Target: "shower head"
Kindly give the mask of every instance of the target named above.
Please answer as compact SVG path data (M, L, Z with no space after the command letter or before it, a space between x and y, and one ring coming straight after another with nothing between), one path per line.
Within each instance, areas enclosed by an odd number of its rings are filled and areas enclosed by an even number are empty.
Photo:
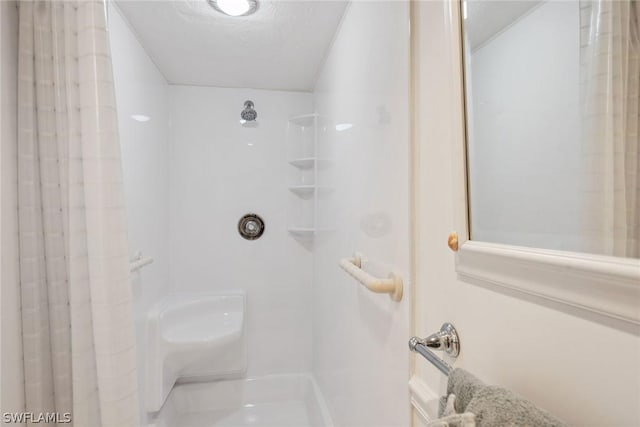
M248 122L255 121L257 117L257 113L254 108L254 104L252 101L248 100L244 102L244 109L241 113L241 117L242 119L247 121Z

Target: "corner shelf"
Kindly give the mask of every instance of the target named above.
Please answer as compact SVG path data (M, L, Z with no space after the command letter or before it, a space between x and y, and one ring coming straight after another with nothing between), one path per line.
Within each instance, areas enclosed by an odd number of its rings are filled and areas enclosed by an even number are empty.
M319 113L309 113L290 117L287 131L289 160L286 162L295 169L295 178L292 176L288 186L289 191L295 196L290 200L289 215L289 225L288 232L292 237L302 240L311 240L315 237L318 220L318 193L323 190L318 186L318 169L319 163L317 158L318 132L318 125ZM315 184L302 184L309 181Z
M315 166L316 158L314 157L308 157L306 158L292 159L288 161L289 164L297 168L302 169L309 169Z
M326 193L333 191L335 188L327 186L305 185L297 185L295 186L290 186L288 187L290 191L300 196L307 196L312 194L317 191L317 192L321 192Z
M307 196L311 195L315 192L316 186L314 185L299 185L295 186L289 186L289 190L294 193L300 196Z

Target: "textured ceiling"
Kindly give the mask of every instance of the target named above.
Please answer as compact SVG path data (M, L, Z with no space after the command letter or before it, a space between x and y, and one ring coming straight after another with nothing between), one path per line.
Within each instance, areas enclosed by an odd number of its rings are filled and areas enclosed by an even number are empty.
M464 22L464 28L469 40L472 51L479 47L496 35L508 27L533 8L543 2L539 0L469 0L467 3L467 18Z
M209 86L309 91L313 89L317 75L344 12L347 1L260 1L256 14L243 17L230 17L213 10L205 0L155 1L140 1L118 0L118 5L148 53L170 83Z

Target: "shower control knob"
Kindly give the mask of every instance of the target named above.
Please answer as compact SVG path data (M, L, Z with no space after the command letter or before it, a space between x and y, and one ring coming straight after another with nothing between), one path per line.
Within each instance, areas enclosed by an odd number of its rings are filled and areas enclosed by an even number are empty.
M257 239L262 236L265 227L264 222L258 215L251 213L243 216L240 220L238 224L238 231L242 237L248 240L253 240Z

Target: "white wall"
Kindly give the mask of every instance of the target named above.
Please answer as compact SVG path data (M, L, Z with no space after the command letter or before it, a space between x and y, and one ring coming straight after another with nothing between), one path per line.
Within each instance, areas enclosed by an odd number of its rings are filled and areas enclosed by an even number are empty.
M1 374L0 405L2 412L19 412L24 410L24 388L22 348L18 254L17 181L17 62L18 19L16 4L12 1L0 1L0 173L0 214L1 218L0 229L0 247L1 273L0 277L1 325L1 361L0 370Z
M138 372L140 384L144 384L146 315L150 306L170 290L169 230L169 187L170 159L168 85L140 44L113 2L109 6L109 26L123 166L123 172L128 221L129 247L132 256L136 251L142 251L144 255L153 257L155 262L132 276L138 345ZM150 121L140 122L133 119L132 115L143 115L149 117ZM140 394L141 406L144 407L144 394Z
M477 240L553 249L581 251L581 232L581 164L579 88L579 63L580 41L579 3L575 1L552 1L543 3L520 18L509 27L470 54L471 119L470 150L472 237Z
M173 290L177 292L203 291L223 293L228 290L245 290L247 294L249 351L248 376L295 372L309 372L311 365L311 303L312 253L287 233L287 202L289 195L287 185L286 129L288 116L311 112L312 97L308 93L184 86L171 86L170 99L172 123L171 212L171 249ZM237 222L246 213L257 213L266 223L264 235L256 241L245 241L237 232ZM259 126L255 128L242 127L239 121L245 100L254 100Z
M538 299L458 280L455 272L454 255L447 246L447 236L454 226L454 219L464 213L464 203L453 198L453 168L461 168L461 158L454 157L454 146L461 146L463 138L459 64L455 57L459 44L457 18L456 3L446 1L417 2L414 23L417 87L417 128L415 164L417 168L415 196L417 205L415 228L416 262L416 312L414 333L421 336L437 330L444 321L452 322L460 334L461 354L454 365L470 371L486 382L509 388L563 419L570 426L635 426L640 424L640 341L638 328L630 328L613 321ZM414 356L414 380L442 393L447 379L420 356ZM424 425L419 416L415 417L416 425Z
M320 233L315 244L313 308L313 370L337 426L409 426L407 388L410 291L409 268L408 188L409 104L409 2L354 2L349 5L316 86L316 110L328 124L320 139L319 153L330 160L331 167L320 174L321 185L333 185L335 190L319 200L319 222L330 231ZM405 294L402 302L393 302L388 295L370 293L338 267L339 258L351 256L354 251L361 251L368 259L364 269L384 277L392 270L404 275ZM353 128L339 132L334 129L337 123L351 123Z

